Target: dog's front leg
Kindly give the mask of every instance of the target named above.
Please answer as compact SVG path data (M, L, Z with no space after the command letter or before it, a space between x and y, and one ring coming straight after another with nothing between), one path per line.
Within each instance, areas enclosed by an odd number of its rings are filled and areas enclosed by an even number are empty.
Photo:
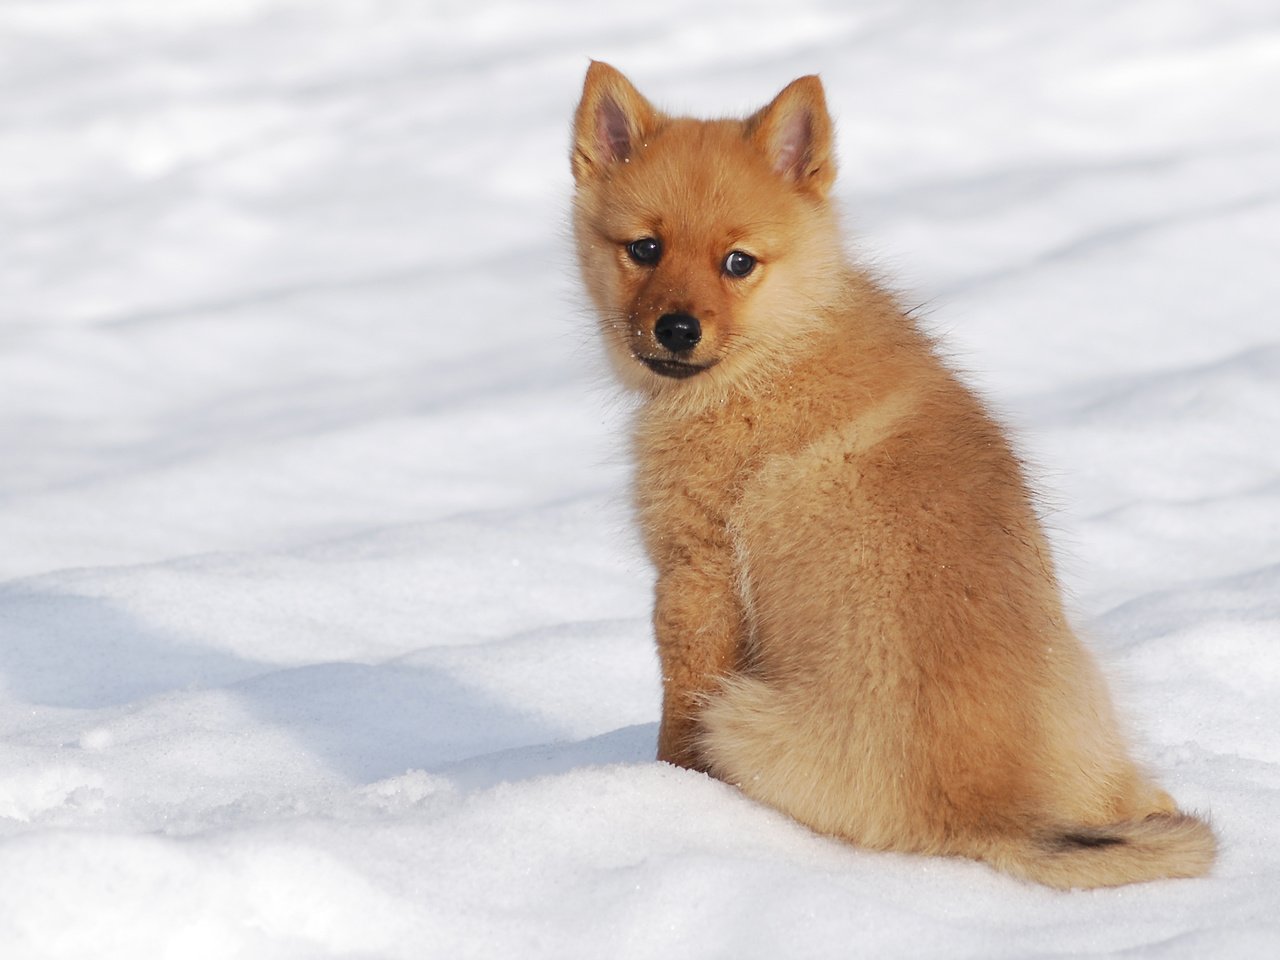
M714 690L723 676L738 665L742 654L743 616L734 586L731 559L726 555L681 562L659 572L654 613L654 625L663 678L663 709L658 741L658 760L701 771L705 767L698 753L698 715L701 697Z

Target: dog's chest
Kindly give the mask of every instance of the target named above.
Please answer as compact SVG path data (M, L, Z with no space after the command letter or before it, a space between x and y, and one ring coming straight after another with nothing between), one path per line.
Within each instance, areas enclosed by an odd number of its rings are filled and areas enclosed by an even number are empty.
M665 421L657 416L644 419L637 426L635 441L637 503L646 528L661 539L679 534L678 528L697 528L708 537L727 531L743 492L764 462L794 443L795 430L777 417L764 417L748 404L738 404L685 420Z

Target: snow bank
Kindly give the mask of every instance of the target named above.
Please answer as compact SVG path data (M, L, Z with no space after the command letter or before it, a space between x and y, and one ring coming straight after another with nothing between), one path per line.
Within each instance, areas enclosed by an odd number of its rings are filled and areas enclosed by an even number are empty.
M1280 17L1266 0L1021 3L652 3L605 13L594 3L60 1L0 8L0 83L10 92L0 122L0 554L0 939L5 957L399 957L1264 956L1280 947L1280 351L1280 119ZM588 56L614 61L659 103L706 114L750 110L798 74L821 71L839 122L842 197L861 257L895 278L972 380L1002 410L1037 469L1076 617L1107 664L1150 764L1184 805L1211 812L1225 848L1212 878L1072 895L1027 887L973 863L872 854L816 837L711 779L652 763L659 682L647 624L651 576L629 530L620 402L600 362L567 247L567 126Z

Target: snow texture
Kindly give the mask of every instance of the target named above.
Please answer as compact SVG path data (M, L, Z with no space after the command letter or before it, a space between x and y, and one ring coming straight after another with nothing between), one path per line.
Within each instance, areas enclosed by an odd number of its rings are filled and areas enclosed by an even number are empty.
M604 4L417 0L11 0L0 8L0 952L6 958L383 957L387 958L1280 957L1280 8L1271 0L912 0ZM1036 471L1075 618L1107 667L1144 759L1186 807L1211 813L1224 847L1213 877L1067 895L1019 883L972 862L868 853L816 836L710 778L653 763L659 684L647 617L652 577L629 525L624 403L615 397L576 281L568 239L568 124L589 56L613 62L668 108L708 115L749 111L801 73L821 72L839 125L840 195L858 257L894 280L1010 426Z

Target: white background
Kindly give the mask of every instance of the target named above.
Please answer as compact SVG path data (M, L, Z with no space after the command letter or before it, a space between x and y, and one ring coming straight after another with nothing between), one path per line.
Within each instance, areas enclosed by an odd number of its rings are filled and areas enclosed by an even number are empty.
M633 3L220 0L10 0L0 7L0 952L6 957L500 957L505 958L1259 956L1280 954L1280 12L1272 0ZM812 835L713 780L652 763L659 687L647 620L652 577L629 528L623 443L628 408L610 385L574 275L568 240L568 125L589 56L614 62L660 105L701 114L746 113L801 73L821 72L838 122L842 202L855 255L892 280L1010 425L1033 467L1076 621L1106 664L1144 759L1185 806L1212 814L1224 851L1212 878L1068 895L1023 885L975 863L864 853Z

